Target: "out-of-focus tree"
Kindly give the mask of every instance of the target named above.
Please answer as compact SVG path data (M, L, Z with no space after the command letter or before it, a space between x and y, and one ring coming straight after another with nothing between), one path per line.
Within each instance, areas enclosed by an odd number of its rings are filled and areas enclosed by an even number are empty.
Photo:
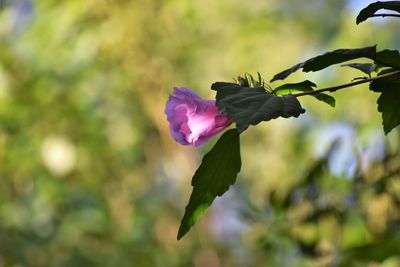
M224 79L246 71L260 71L267 77L293 63L293 58L304 58L324 46L346 45L350 38L354 45L370 45L378 40L395 46L397 24L371 24L354 33L344 1L308 1L308 6L302 1L221 1L147 0L143 1L75 0L62 1L46 0L1 1L0 24L0 266L306 266L310 264L355 263L386 261L385 266L398 263L398 233L393 234L398 218L398 137L395 133L384 139L379 132L379 116L373 108L376 97L362 93L365 88L355 89L351 97L338 94L338 112L306 100L310 113L298 122L278 120L243 134L244 166L233 194L220 200L191 234L177 243L176 234L189 191L189 178L201 159L194 149L178 147L170 137L164 113L165 102L173 86L186 85L207 96L211 81ZM365 166L357 166L347 175L327 151L341 155L341 145L321 138L332 122L346 119L345 127L338 127L339 137L349 128L355 151L367 150L369 140L374 140L383 151L381 159L368 160ZM324 83L349 80L350 75L331 72L325 77L315 76ZM353 153L357 163L359 157L369 157L366 153ZM324 144L332 149L320 149ZM239 201L228 201L231 196ZM309 170L303 166L315 166Z

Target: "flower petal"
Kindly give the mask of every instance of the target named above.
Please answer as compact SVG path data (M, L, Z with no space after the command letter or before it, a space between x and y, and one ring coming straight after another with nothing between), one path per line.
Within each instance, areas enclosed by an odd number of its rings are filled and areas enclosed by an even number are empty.
M189 89L183 87L179 88L175 87L167 102L165 110L169 124L170 131L175 140L181 144L186 145L190 144L197 147L202 145L218 133L226 128L232 121L228 116L219 112L214 100L206 100L201 98Z

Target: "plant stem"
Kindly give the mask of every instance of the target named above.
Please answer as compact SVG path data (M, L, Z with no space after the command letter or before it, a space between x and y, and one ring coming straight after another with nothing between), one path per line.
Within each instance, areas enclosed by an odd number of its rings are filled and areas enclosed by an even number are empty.
M293 96L298 97L308 95L312 95L327 91L332 92L349 87L365 83L390 77L395 76L400 74L400 69L396 71L392 72L381 75L366 79L349 83L344 84L336 86L319 89L318 90L302 92L303 93L292 94Z

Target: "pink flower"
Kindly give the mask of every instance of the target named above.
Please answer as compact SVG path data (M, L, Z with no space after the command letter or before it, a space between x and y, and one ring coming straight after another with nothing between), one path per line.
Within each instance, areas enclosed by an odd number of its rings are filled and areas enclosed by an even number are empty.
M219 112L214 100L207 100L203 99L189 89L182 87L180 88L174 88L173 92L170 96L166 104L165 112L168 120L171 134L178 143L185 145L192 145L196 147L203 145L205 143L215 135L229 126L232 121L228 116Z

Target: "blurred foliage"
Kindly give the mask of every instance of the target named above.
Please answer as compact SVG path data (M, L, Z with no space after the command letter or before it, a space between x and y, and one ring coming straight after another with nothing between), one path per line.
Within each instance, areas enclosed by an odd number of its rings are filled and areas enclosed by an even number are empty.
M303 99L308 113L295 120L274 120L244 133L242 139L243 169L231 193L217 200L197 226L180 242L175 241L179 222L190 192L190 177L200 162L201 151L179 146L172 141L163 111L166 99L173 86L188 86L204 96L213 97L210 87L211 81L224 80L246 71L253 73L259 71L266 77L323 50L344 47L360 47L377 43L380 48L397 47L399 43L398 22L390 20L383 22L370 20L356 27L353 14L344 1L297 1L293 0L217 1L152 0L136 1L108 0L65 1L43 0L11 0L1 2L0 23L0 266L312 266L396 266L400 265L399 198L399 133L394 131L387 137L383 137L376 105L377 96L368 92L366 86L352 89L351 93L336 92L337 108L333 109L312 99ZM351 80L354 73L346 69L312 76L319 86ZM294 73L294 80L305 75Z

